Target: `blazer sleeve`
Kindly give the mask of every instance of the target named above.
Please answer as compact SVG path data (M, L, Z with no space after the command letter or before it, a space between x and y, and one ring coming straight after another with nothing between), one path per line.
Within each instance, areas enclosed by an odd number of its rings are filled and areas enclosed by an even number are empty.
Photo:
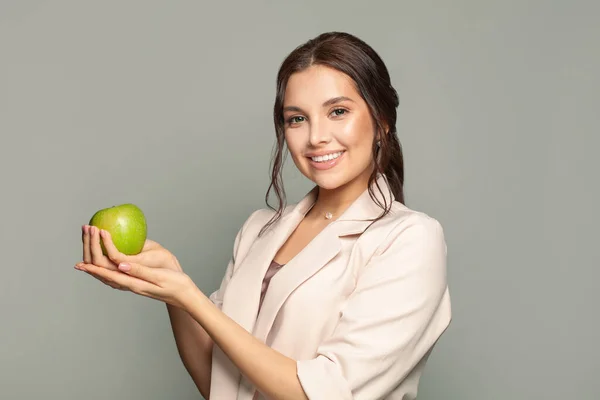
M442 228L436 219L419 214L412 222L397 226L358 274L356 287L342 309L341 316L332 335L320 345L314 359L297 361L297 376L308 398L312 400L338 399L342 400L383 398L403 382L407 376L427 354L449 324L451 318L446 276L446 245Z
M219 288L209 295L209 299L220 309L222 309L223 299L223 295L231 278L232 277L236 267L236 261L240 259L244 256L251 241L252 232L249 232L251 224L253 220L260 210L256 210L249 216L238 231L234 240L232 256L231 256L227 266Z

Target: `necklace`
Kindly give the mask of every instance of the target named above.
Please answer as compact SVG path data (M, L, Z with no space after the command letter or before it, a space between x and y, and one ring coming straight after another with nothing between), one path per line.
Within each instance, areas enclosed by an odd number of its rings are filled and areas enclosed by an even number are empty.
M332 219L333 216L331 212L326 212L325 214L325 218L328 219Z

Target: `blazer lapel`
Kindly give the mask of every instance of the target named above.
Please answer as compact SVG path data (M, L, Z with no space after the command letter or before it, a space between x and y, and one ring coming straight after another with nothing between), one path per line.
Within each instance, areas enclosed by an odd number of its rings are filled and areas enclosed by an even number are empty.
M361 234L383 210L372 200L366 189L339 218L328 225L302 250L279 271L273 277L266 294L261 310L253 330L254 336L265 342L271 329L278 312L290 294L298 287L321 269L341 251L340 237ZM293 223L287 223L295 229L308 210L305 203L303 207L295 208L296 214L292 217ZM383 175L379 175L377 181L385 195L388 206L393 200L393 195L387 193L388 186ZM277 243L276 249L268 254L268 259L263 262L268 265L285 240L276 240L272 237L272 241ZM382 200L381 194L375 189L376 198ZM266 267L260 277L261 281L266 271ZM290 233L287 228L285 241ZM251 316L256 319L256 313Z
M289 212L283 215L280 220L255 241L245 258L238 267L224 295L222 311L228 315L249 332L252 332L256 321L260 300L262 282L270 264L277 252L297 227L316 199L316 188L314 188Z

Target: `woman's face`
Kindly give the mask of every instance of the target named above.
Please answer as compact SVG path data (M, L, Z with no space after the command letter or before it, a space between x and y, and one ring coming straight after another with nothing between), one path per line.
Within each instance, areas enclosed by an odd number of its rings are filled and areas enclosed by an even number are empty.
M372 145L374 138L374 124L367 105L355 88L352 79L343 73L325 66L312 66L307 69L292 75L287 83L283 107L285 138L293 160L301 173L320 187L329 190L335 189L354 181L366 182L372 171Z

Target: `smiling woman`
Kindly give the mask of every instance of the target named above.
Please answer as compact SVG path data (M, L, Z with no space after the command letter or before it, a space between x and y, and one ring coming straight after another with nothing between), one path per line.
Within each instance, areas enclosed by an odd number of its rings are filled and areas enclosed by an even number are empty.
M344 73L324 65L314 65L302 71L294 73L288 80L285 101L283 116L285 121L284 128L286 142L295 163L299 170L323 190L322 194L331 189L338 189L345 185L354 185L362 189L366 188L366 180L373 172L371 165L373 160L371 147L375 136L372 117L367 104L360 95L351 79Z
M404 171L402 150L396 134L397 109L399 102L397 93L393 86L386 66L375 50L358 38L345 32L329 32L321 35L296 48L283 62L278 73L274 117L277 145L267 199L272 188L279 200L278 209L266 227L279 219L285 205L281 170L285 143L298 169L321 188L319 204L327 204L328 188L345 187L348 199L357 198L357 192L344 186L348 184L360 193L366 186L373 200L377 201L372 191L378 174L384 174L396 201L404 203ZM336 203L347 206L349 200L343 201L338 190ZM329 163L327 159L336 153L342 153L337 161ZM389 205L385 204L382 216L389 212ZM325 161L314 157L326 157Z
M274 115L277 148L273 159L272 178L266 197L274 189L280 205L254 211L237 232L231 257L219 289L206 297L183 271L176 257L157 243L149 240L141 253L130 257L117 252L108 233L84 225L84 261L76 266L110 286L166 302L180 357L204 398L221 399L415 399L420 377L433 347L452 320L446 276L446 245L442 227L436 219L405 206L403 188L404 173L401 147L396 134L396 109L399 102L385 65L376 52L363 41L347 33L333 32L321 35L298 47L285 59L278 73ZM297 203L286 206L281 173L285 145L299 171L316 186ZM108 256L102 254L100 240L104 242Z

